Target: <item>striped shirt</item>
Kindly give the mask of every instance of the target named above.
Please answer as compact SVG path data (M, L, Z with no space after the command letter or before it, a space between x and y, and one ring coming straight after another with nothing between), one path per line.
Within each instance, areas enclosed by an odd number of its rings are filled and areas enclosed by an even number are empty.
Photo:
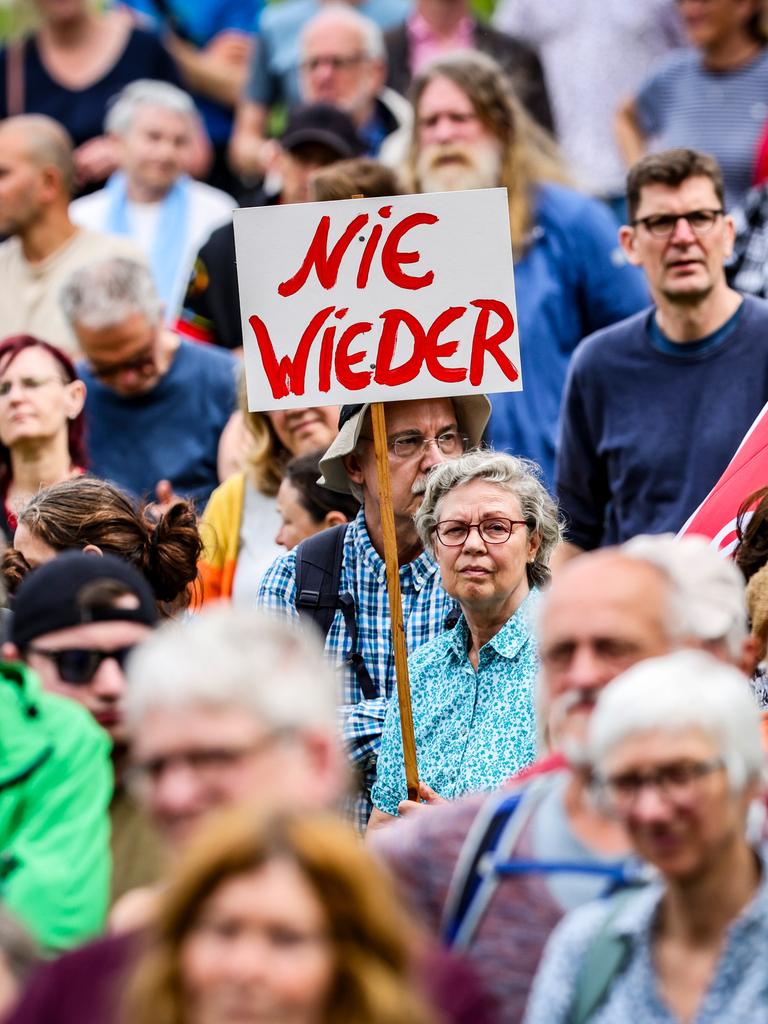
M768 115L768 49L764 49L751 61L739 68L728 71L710 71L703 66L701 56L696 50L687 49L669 57L641 86L635 101L638 120L643 133L653 138L653 148L688 147L713 155L723 171L727 209L741 202L751 186L757 146Z
M370 791L375 779L377 756L389 699L396 686L396 681L385 564L372 545L362 509L348 528L345 538L339 592L352 594L355 603L357 646L379 695L373 699L365 700L354 670L347 662L351 644L341 611L337 611L326 639L325 648L328 655L341 668L342 684L340 714L343 739L351 761L360 778L360 788L350 810L359 828L364 830L371 810ZM413 651L443 630L445 619L454 606L452 599L443 591L436 563L427 552L399 569L404 625L408 651ZM277 559L264 576L257 599L258 606L296 619L295 550Z

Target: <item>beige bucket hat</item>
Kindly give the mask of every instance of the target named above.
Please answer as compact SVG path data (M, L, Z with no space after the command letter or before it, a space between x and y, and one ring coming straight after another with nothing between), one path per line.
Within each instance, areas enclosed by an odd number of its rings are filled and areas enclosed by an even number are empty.
M321 476L320 483L335 491L350 493L349 482L343 462L343 458L354 451L359 438L366 412L370 408L370 403L355 405L346 405L342 407L339 420L339 432L320 461ZM460 431L468 436L470 447L475 447L480 444L484 430L490 417L491 403L484 394L454 397L452 399Z

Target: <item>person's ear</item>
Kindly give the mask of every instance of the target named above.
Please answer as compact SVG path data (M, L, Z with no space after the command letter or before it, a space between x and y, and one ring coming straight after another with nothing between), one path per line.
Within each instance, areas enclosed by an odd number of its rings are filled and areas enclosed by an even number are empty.
M355 483L362 485L364 480L364 476L359 456L355 451L342 457L342 461L349 480Z
M636 250L636 233L633 227L626 225L622 225L619 230L619 242L627 260L632 266L640 266L642 263L641 259Z
M724 219L724 257L726 261L733 255L733 251L735 240L735 222L731 216L725 214Z
M348 517L342 512L338 510L330 510L325 516L322 521L324 528L327 528L348 523L349 521Z
M740 656L736 664L739 669L749 678L753 676L762 655L764 646L760 639L751 632L742 642L742 647Z
M96 555L100 557L104 554L101 548L94 544L90 543L85 545L83 549L83 553Z
M21 653L17 645L9 641L2 643L2 647L0 652L4 661L21 661Z
M86 394L86 384L81 380L77 379L67 384L65 391L65 412L69 420L74 420L78 417L82 410L85 402Z
M541 535L537 532L533 532L528 539L527 559L529 563L535 562L534 561L541 545Z
M377 94L382 91L386 83L387 73L387 66L385 61L381 59L375 59L371 61L372 76L376 87L374 92Z

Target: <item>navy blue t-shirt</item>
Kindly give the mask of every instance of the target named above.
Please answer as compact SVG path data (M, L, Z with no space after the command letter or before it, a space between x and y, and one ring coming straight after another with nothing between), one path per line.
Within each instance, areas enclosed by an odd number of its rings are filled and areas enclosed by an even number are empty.
M175 63L155 35L142 29L133 28L123 51L111 68L98 80L82 89L69 89L51 77L41 60L34 35L24 42L23 78L24 113L45 114L55 119L68 130L76 146L104 133L104 120L109 100L120 92L124 86L138 79L152 79L181 84ZM7 117L7 50L3 47L0 51L0 118Z
M181 340L169 370L152 390L139 396L123 397L94 378L84 362L77 368L87 387L85 411L91 471L140 497L153 499L156 485L161 478L170 480L176 495L193 498L200 508L218 483L217 460L219 438L236 405L237 360L227 351L186 342Z
M746 297L734 316L714 334L690 344L675 344L664 337L655 323L655 309L645 311L589 337L574 353L566 385L556 467L557 495L568 521L567 539L586 550L627 540L638 533L678 532L718 480L768 397L768 302Z

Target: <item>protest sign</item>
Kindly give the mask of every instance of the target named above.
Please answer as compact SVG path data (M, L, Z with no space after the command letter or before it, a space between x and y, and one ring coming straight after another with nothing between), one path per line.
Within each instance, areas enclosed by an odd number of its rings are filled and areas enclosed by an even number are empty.
M748 496L766 485L768 481L768 403L756 418L724 472L709 494L681 529L680 535L692 534L703 535L711 540L711 544L724 556L732 554L738 542L736 527L737 512L742 503ZM750 517L749 511L744 519L744 526Z
M258 411L371 402L372 420L408 798L418 800L418 777L400 593L397 544L390 491L388 449L383 402L448 397L481 392L502 392L522 389L506 188L279 206L235 210L234 227L249 409Z
M437 397L522 389L506 189L486 189L463 192L280 206L235 210L234 221L249 407L256 410Z

